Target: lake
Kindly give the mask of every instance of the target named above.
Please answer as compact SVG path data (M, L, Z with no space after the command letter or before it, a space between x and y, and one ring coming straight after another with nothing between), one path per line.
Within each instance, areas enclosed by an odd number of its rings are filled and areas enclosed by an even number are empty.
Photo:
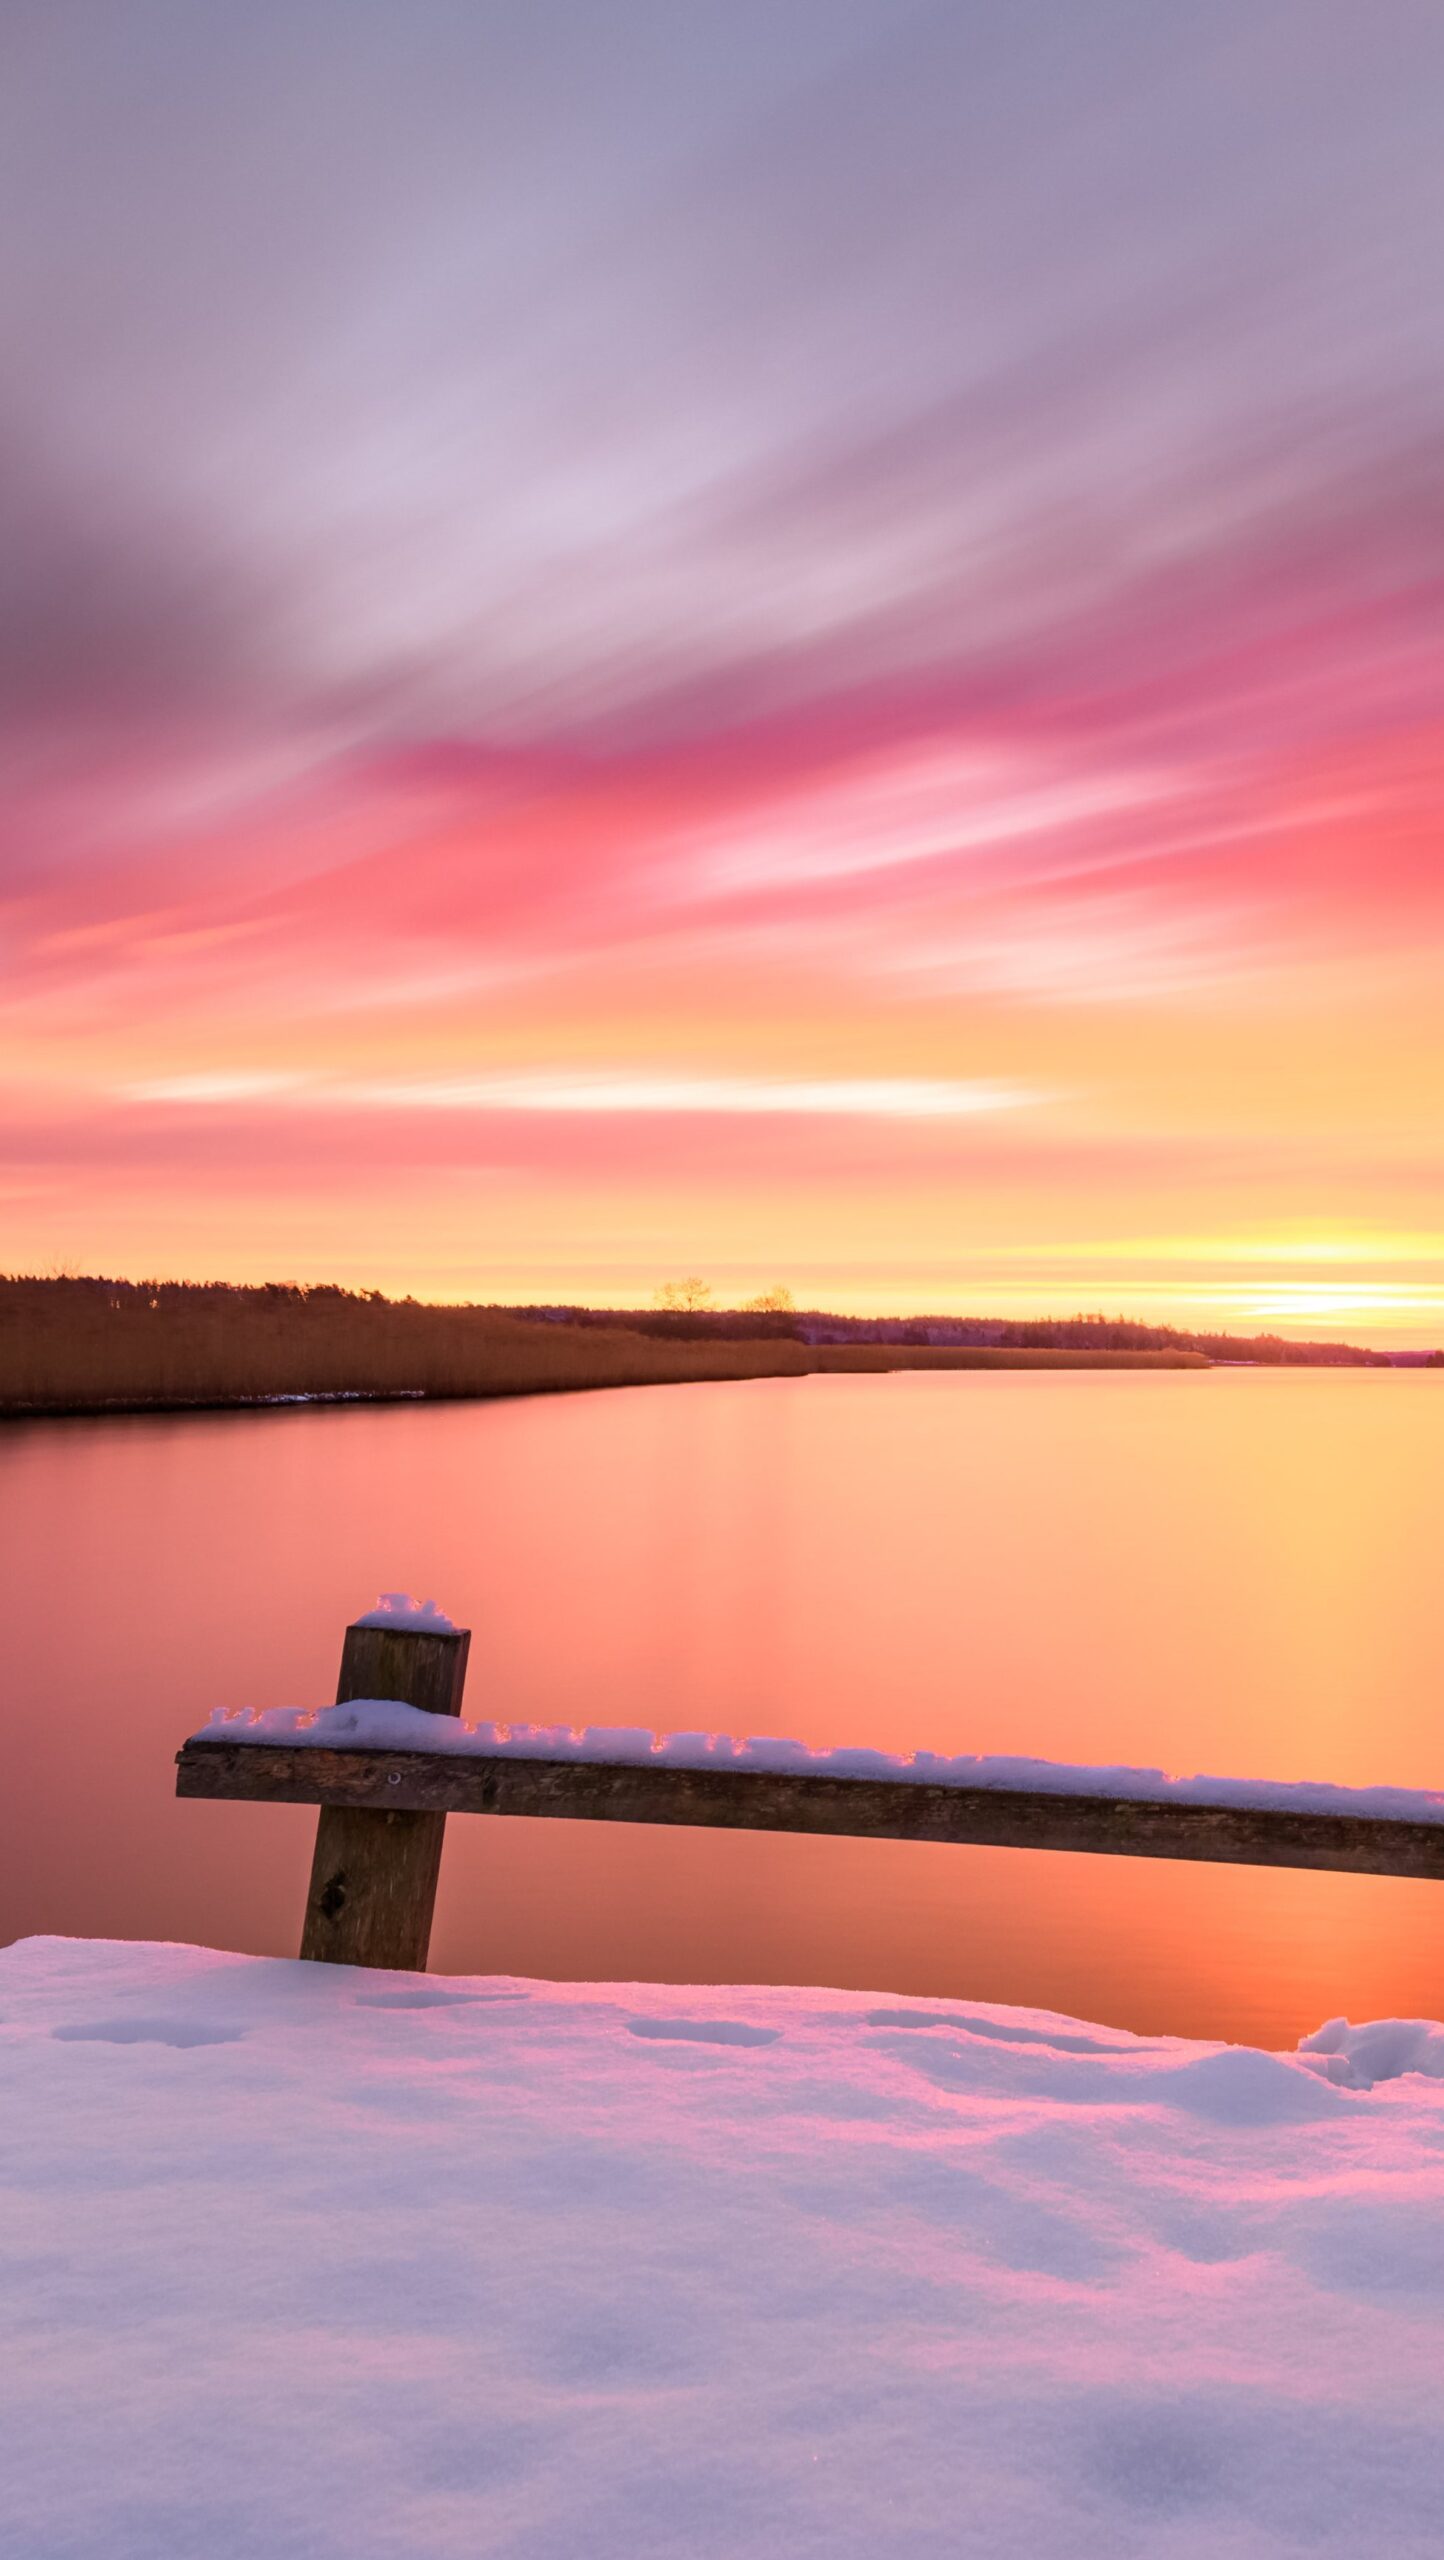
M490 1403L303 1409L0 1425L0 1581L7 1654L1 1940L34 1932L180 1939L283 1955L297 1947L315 1811L174 1801L173 1753L214 1705L320 1704L333 1695L342 1628L385 1588L431 1595L472 1631L468 1715L792 1735L810 1742L1007 1753L1285 1778L1444 1784L1444 1616L1438 1595L1444 1377L1410 1372L921 1373L645 1389ZM590 1978L821 1983L1051 2007L1139 2029L1289 2044L1328 2015L1437 2014L1444 1985L1444 1885L936 1846L452 1819L438 1902L432 1968Z

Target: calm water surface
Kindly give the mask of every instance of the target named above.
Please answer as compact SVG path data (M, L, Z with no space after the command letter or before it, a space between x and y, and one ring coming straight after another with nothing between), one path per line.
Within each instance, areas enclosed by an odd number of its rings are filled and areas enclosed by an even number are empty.
M645 1724L1345 1781L1444 1782L1444 1617L1438 1600L1444 1377L1405 1373L907 1374L644 1390L484 1404L0 1426L0 1591L7 1653L0 1940L34 1931L182 1939L294 1954L315 1817L309 1809L175 1803L172 1753L214 1704L320 1703L332 1696L342 1625L385 1587L431 1594L473 1630L468 1712L550 1721ZM1444 1995L1444 1885L985 1850L463 1819L449 1826L432 1966L587 1978L822 1982L1048 2006L1134 2027L1288 2043L1332 2012L1438 2014Z

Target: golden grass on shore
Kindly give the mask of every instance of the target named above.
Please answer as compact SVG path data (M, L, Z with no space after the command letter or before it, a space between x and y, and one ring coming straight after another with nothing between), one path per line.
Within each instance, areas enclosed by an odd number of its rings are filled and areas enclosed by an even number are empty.
M759 1339L691 1338L522 1318L486 1307L431 1306L329 1290L235 1289L166 1284L138 1288L96 1280L0 1278L0 1414L51 1413L215 1406L289 1397L491 1397L615 1386L921 1367L1207 1367L1201 1356L1181 1353L990 1350L860 1344L811 1346L780 1335Z
M817 1346L808 1351L808 1367L814 1371L893 1371L903 1369L1207 1369L1215 1364L1203 1353L1185 1350L1084 1349L1071 1346L1047 1347L896 1345L865 1343Z

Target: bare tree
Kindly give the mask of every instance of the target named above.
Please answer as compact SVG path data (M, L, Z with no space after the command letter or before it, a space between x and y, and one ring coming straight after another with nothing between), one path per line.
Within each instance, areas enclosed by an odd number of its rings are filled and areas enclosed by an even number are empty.
M704 1280L696 1275L663 1283L654 1294L654 1304L662 1311L695 1313L706 1310L712 1302L712 1290Z
M743 1302L740 1311L755 1313L781 1314L794 1312L795 1302L791 1291L783 1286L775 1286Z

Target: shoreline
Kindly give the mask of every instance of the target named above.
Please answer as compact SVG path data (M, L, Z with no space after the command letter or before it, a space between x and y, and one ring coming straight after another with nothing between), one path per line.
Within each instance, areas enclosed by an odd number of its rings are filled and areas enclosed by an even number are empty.
M734 1359L714 1369L704 1362L677 1372L537 1378L513 1382L503 1378L455 1387L278 1388L268 1391L62 1397L0 1401L0 1423L198 1413L270 1413L323 1406L421 1404L508 1401L524 1396L595 1392L624 1387L735 1383L834 1374L889 1374L904 1370L1087 1370L1200 1371L1219 1365L1199 1353L1150 1351L1083 1351L1072 1349L1004 1349L987 1346L896 1346L868 1344L815 1346L806 1359L781 1366L772 1344L763 1344L755 1367Z
M608 1387L916 1370L1200 1370L1220 1365L1393 1368L1397 1361L1358 1345L1231 1334L1192 1334L1092 1315L1014 1325L983 1317L854 1318L805 1309L600 1310L417 1302L323 1284L228 1284L0 1275L0 1421L165 1412L278 1410L284 1405L477 1400ZM1444 1369L1444 1351L1407 1362Z

